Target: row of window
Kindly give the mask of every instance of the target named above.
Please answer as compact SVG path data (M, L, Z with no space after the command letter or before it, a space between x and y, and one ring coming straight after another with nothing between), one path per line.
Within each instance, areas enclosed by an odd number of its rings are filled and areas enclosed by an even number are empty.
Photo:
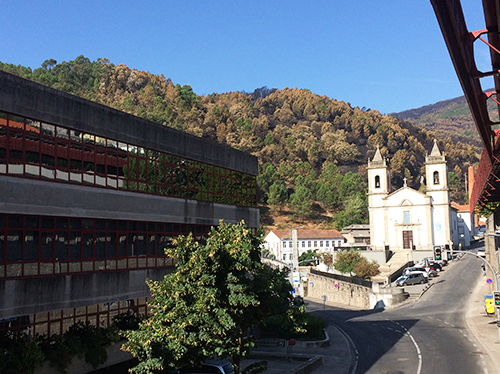
M70 183L74 183L160 195L247 206L256 206L256 177L251 175L180 157L154 150L57 126L26 118L0 112L0 174L4 174Z
M113 321L113 318L123 314L141 316L148 314L147 298L140 298L122 301L114 301L107 303L55 311L39 313L31 315L22 316L0 320L0 332L11 331L23 331L33 337L40 335L45 335L50 336L56 334L62 334L68 330L71 326L78 322L89 323L97 327L109 327Z
M171 246L171 239L179 235L192 233L199 242L204 240L212 226L170 224L164 223L108 220L13 215L0 214L0 278L5 278L68 273L173 266L173 260L164 256L164 248Z
M299 240L298 243L299 247L306 248L318 248L326 247L326 248L339 246L341 245L343 240L322 240L318 241L314 240L315 241L307 240ZM283 241L283 248L292 248L292 242L290 241ZM319 247L318 245L319 242Z

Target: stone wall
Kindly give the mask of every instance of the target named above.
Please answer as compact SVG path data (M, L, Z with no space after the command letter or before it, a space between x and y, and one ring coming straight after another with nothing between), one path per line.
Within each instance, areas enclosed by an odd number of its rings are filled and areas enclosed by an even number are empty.
M370 308L370 294L372 293L372 289L364 286L350 283L347 282L310 273L308 276L307 292L305 296L313 298L320 299L324 296L326 296L328 302L340 303L345 305L363 308Z

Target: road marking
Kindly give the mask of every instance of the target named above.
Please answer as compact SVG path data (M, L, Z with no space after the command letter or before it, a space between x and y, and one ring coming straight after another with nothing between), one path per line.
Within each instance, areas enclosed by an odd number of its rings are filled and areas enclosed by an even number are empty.
M409 330L404 327L404 326L397 322L392 320L387 320L389 321L396 324L402 328L410 338L412 341L416 349L419 361L418 367L417 370L417 374L421 374L422 364L422 362L423 360L421 351L416 341L409 331Z

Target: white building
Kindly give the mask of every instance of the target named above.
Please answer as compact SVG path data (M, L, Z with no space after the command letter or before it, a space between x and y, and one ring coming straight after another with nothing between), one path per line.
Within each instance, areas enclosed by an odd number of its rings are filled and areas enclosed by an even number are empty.
M457 210L457 225L458 245L459 249L465 248L469 247L471 242L475 227L474 226L474 216L470 214L470 209L469 205L461 205L452 201L452 207Z
M441 153L435 141L430 155L426 156L425 166L426 176L426 192L422 193L407 186L405 178L402 188L391 192L390 183L390 174L386 159L382 157L378 148L373 159L368 162L368 189L370 232L370 245L373 250L383 250L388 248L392 251L432 251L434 245L447 246L458 245L458 226L456 210L451 208L449 197L446 160L444 154Z
M303 253L309 250L318 250L318 252L332 252L336 250L341 246L345 239L337 230L319 230L297 229L297 237L299 256ZM273 255L275 259L280 260L284 262L291 263L293 258L292 253L292 235L291 230L272 230L264 237L264 247Z

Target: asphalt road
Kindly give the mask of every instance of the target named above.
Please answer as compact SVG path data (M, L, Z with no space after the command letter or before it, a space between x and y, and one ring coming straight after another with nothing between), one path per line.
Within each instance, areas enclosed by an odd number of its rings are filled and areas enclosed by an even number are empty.
M418 301L395 309L370 311L350 310L326 306L326 311L319 305L310 305L309 310L324 317L341 328L352 339L357 353L356 374L368 373L387 374L403 374L412 373L417 374L436 373L445 374L468 373L491 373L495 372L484 359L483 353L467 329L465 318L469 297L479 277L482 277L481 261L473 256L465 256L463 259L447 266L433 282L434 283ZM408 286L408 292L411 288L420 286Z

